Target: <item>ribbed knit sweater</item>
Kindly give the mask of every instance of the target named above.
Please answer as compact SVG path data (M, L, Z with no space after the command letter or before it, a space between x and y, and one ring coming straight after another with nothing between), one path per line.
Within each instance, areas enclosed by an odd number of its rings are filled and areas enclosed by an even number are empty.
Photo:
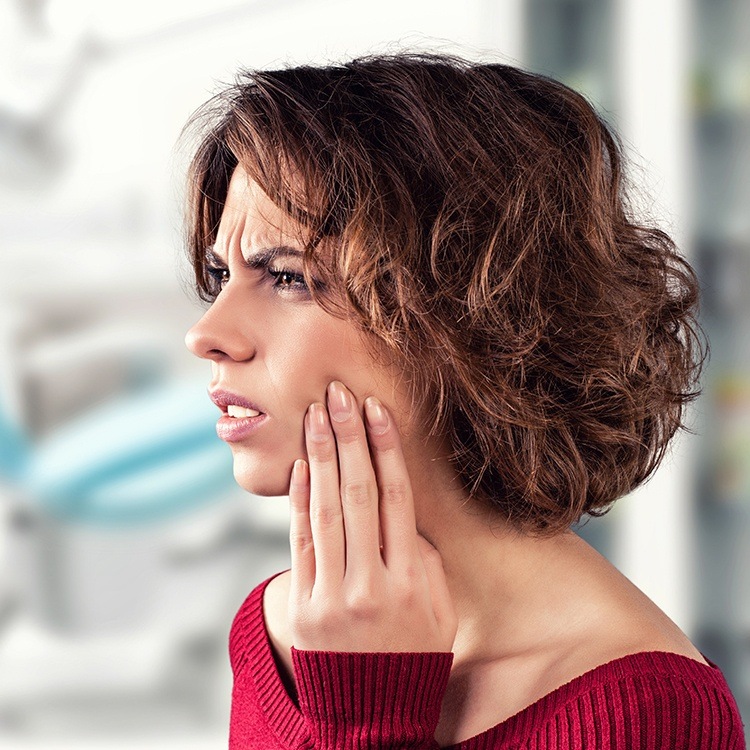
M249 594L233 621L229 638L229 654L234 677L229 738L229 750L312 748L320 750L439 748L434 736L453 659L453 653L364 653L291 650L300 707L288 695L276 665L262 611L263 592L272 575ZM492 748L523 750L745 750L743 727L736 703L720 670L712 663L708 666L685 656L659 651L630 654L586 672L486 731L451 746L451 750L485 750Z

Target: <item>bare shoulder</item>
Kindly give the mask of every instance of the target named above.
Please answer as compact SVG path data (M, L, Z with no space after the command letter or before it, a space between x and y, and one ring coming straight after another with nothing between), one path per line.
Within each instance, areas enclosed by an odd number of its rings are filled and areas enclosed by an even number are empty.
M590 601L578 599L582 610L587 613L587 621L583 626L573 629L571 639L557 644L542 662L544 666L528 683L528 691L520 702L525 705L555 690L575 678L615 660L634 654L653 651L667 652L685 656L707 666L706 660L675 622L637 587L612 566L611 571L604 571L604 580L608 588L599 588L597 605L587 608Z
M290 651L292 644L291 634L289 630L287 617L291 570L278 575L269 582L264 590L263 601L263 614L274 658L281 681L292 700L296 702L296 688L293 665Z
M674 621L642 591L608 561L604 561L595 576L597 580L592 584L593 596L598 597L596 613L582 630L570 649L568 656L558 662L560 668L567 671L567 676L574 672L579 674L616 659L636 653L650 651L663 651L685 656L703 664L708 664L699 651Z
M618 631L606 633L599 631L598 637L583 641L558 657L544 676L545 681L549 681L552 689L576 677L612 661L634 654L653 651L671 653L687 657L706 666L706 660L683 632L662 612L665 622L655 627L650 616L647 620L634 619L632 623L618 622Z
M611 639L615 650L621 651L620 656L647 651L664 651L685 656L706 665L706 661L700 652L672 619L641 591L636 588L631 600L619 615L622 629L622 636Z
M286 649L291 646L291 640L289 632L287 618L288 600L291 575L292 571L288 570L273 578L266 586L263 596L263 613L267 631L274 646Z
M608 561L587 545L576 543L573 551L552 581L538 580L543 608L525 623L525 630L534 627L532 647L510 656L503 655L504 644L488 644L487 660L464 660L457 654L435 736L441 746L456 744L507 719L578 677L619 658L648 651L663 651L680 654L705 664L703 657L677 625L653 602Z

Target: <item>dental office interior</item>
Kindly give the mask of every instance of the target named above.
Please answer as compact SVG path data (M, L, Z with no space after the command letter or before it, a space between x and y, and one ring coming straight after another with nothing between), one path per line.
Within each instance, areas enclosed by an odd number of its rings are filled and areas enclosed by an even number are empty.
M232 617L248 592L263 579L289 566L287 499L253 497L234 485L230 450L215 435L216 408L206 396L210 368L184 349L183 334L200 315L182 242L182 202L188 148L175 146L188 116L240 68L334 60L409 46L505 61L555 76L587 95L622 136L645 211L671 232L700 275L703 292L701 322L712 344L701 395L687 413L694 434L683 433L654 477L604 515L577 529L655 601L723 671L750 726L750 295L750 0L384 0L354 3L337 0L182 0L103 3L80 0L2 0L0 7L0 575L0 746L8 750L88 748L215 750L226 746L231 685L226 643Z

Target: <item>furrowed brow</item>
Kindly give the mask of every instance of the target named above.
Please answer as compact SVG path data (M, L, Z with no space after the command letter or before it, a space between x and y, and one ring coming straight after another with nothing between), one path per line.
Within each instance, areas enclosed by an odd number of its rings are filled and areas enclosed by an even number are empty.
M225 264L222 258L217 255L212 248L207 248L204 255L205 261L208 265L217 266L221 266Z
M304 255L301 251L290 246L279 246L273 247L265 248L244 258L244 264L249 268L255 269L260 268L264 268L269 265L272 261L280 257L295 257L300 258Z

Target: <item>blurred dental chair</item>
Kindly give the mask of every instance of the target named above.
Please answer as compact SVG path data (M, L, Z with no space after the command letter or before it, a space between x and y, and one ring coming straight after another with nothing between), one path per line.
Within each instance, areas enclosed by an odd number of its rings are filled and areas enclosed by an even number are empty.
M273 528L260 528L233 478L231 453L215 434L217 411L207 397L205 379L158 378L115 395L35 439L25 434L24 426L0 410L0 500L5 518L6 551L4 592L0 593L0 728L106 729L142 725L148 714L155 724L218 720L228 700L229 686L217 683L225 657L227 634L232 615L254 581L286 564Z

